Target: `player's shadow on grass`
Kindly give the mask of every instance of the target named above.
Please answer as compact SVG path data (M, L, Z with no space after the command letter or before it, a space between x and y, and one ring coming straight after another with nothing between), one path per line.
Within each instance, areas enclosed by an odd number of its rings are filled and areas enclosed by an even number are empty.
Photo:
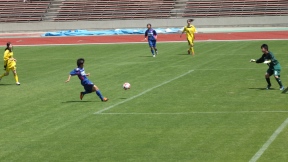
M283 92L282 90L282 94L288 94L287 91L288 93L288 86Z
M190 56L188 54L178 54L176 55L181 55Z
M0 86L7 86L12 85L14 84L0 84Z
M61 103L75 103L79 102L80 104L80 102L84 103L91 102L98 102L96 101L66 101Z
M250 88L248 89L255 90L267 90L267 91L271 90L277 90L275 88L271 88L268 90L266 88Z

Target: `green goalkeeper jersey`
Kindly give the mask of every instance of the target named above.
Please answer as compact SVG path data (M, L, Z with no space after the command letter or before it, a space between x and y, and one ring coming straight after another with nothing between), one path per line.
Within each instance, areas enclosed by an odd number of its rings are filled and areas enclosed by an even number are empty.
M275 57L273 53L269 51L269 53L267 54L263 54L262 57L257 60L256 59L256 63L264 63L262 62L267 61L271 60L271 62L266 65L268 65L270 69L281 69L280 63L278 61Z

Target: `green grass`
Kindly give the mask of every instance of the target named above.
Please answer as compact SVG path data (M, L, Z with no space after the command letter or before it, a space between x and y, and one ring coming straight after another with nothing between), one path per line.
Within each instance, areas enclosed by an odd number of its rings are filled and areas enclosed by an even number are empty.
M187 43L158 43L159 55L153 59L146 44L85 45L71 46L15 47L14 54L18 61L17 66L21 86L16 86L12 74L2 79L0 83L0 161L111 161L216 161L220 162L243 161L249 161L288 116L288 94L281 94L275 79L271 79L274 90L261 90L266 87L264 75L268 66L249 63L250 58L257 58L261 56L260 47L261 43L267 43L282 65L282 73L281 77L284 84L288 85L287 41L243 41L241 42L206 42L196 43L196 57L191 57L186 54ZM76 59L81 57L86 58L85 67L86 71L91 73L90 79L99 87L104 95L110 99L108 103L102 103L94 93L85 96L83 101L79 101L79 92L83 89L77 77L73 77L69 83L64 83L69 73L76 66ZM286 127L258 160L260 161L288 161L288 127ZM154 89L138 97L126 102L126 100L147 90L186 73L191 70L195 71ZM125 82L130 82L132 87L129 91L124 91L121 86ZM122 102L101 114L93 113Z

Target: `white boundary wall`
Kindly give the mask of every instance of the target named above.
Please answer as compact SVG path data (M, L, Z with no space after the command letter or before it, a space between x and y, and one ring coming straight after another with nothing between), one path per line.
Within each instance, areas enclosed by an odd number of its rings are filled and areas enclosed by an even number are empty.
M95 29L108 29L131 28L144 28L147 23L151 23L155 27L161 27L165 28L174 27L183 27L186 23L186 18L177 18L173 19L157 19L135 20L115 20L93 21L83 21L61 22L46 22L20 23L0 23L0 32L5 32L28 31L54 31L65 30L86 29L90 30ZM225 26L230 27L243 26L248 27L253 26L257 26L261 27L266 26L272 26L277 27L284 26L288 27L288 16L262 16L260 17L230 17L208 18L199 18L195 19L194 25L198 27L221 27Z

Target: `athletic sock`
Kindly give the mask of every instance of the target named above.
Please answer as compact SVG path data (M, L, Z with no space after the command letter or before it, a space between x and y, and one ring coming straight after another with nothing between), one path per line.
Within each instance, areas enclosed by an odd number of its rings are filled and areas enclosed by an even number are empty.
M194 56L194 47L191 47L191 51L193 52L191 52Z
M101 100L103 101L103 97L104 98L101 93L100 90L97 90L96 93Z
M266 80L269 86L270 85L271 86L270 78L266 78Z
M152 55L154 55L154 50L152 48L151 51Z
M283 86L281 81L280 78L275 78L281 88Z
M14 78L17 84L18 81L18 75L16 75L18 74L14 75Z

